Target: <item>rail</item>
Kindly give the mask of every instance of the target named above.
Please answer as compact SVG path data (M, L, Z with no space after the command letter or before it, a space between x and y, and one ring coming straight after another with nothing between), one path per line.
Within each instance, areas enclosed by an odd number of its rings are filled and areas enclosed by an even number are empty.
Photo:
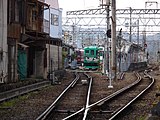
M52 104L39 116L35 119L38 120L43 120L47 118L47 117L50 113L55 107L55 106L66 92L72 87L73 87L73 86L79 78L78 76L80 76L76 73L75 72L76 78L70 83L72 84L70 84L66 87L64 91L62 91L62 92Z
M125 109L129 106L138 98L152 86L155 81L153 77L152 77L145 71L144 73L152 82L142 91L135 97L130 101L123 107L116 112L109 120L112 120L116 117Z
M137 76L137 80L133 83L129 85L128 86L123 88L108 96L92 104L85 108L82 108L78 111L70 115L63 119L63 120L67 120L73 118L71 117L75 116L84 111L87 109L87 113L89 109L90 110L96 106L98 106L96 105L100 106L105 103L105 102L118 95L124 91L134 86L140 82L141 80L141 76L137 73L134 74Z
M18 96L25 94L29 92L31 92L41 88L44 87L48 86L50 83L49 81L42 81L44 82L39 82L34 84L25 86L11 90L3 92L0 93L0 102L2 102Z
M88 109L85 109L84 116L83 115L83 120L86 120L89 109L88 107L89 105L90 96L92 83L92 77L90 76L87 77L91 79L90 80L88 91L86 104L85 108L86 108Z
M78 114L82 112L84 112L83 116L83 120L86 120L89 109L89 105L90 97L91 90L93 78L87 74L86 73L85 71L84 74L88 77L86 78L90 79L89 85L88 88L87 98L85 108L84 107L79 110L76 112L62 119L64 120L71 119L71 118L76 116Z

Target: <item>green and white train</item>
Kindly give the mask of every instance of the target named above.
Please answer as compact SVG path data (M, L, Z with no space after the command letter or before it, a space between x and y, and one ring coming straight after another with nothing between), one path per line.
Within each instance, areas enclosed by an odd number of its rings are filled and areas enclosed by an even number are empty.
M84 68L87 69L95 70L100 68L101 67L100 64L103 58L103 47L93 46L87 46L89 47L85 47L84 50Z

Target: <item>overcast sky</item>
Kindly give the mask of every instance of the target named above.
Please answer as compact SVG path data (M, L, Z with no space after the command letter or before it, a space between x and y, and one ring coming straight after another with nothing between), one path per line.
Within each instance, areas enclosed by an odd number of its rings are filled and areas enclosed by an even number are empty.
M98 8L99 4L99 0L58 0L59 2L59 7L62 8L63 8L63 12L68 11L80 10L87 9L91 9ZM116 0L116 4L117 8L121 8L128 9L126 8L130 7L138 9L142 9L145 8L145 2L150 1L155 1L153 2L157 1L157 2L160 0ZM158 4L154 3L152 5L148 3L147 4L147 8L156 8L156 5ZM160 6L160 4L157 5Z

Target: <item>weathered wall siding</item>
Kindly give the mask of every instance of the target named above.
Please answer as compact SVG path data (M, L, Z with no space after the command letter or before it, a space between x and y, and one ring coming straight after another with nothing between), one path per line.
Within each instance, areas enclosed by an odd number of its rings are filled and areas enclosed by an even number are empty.
M7 28L8 32L8 37L18 39L20 38L20 33L21 29L20 24L13 23L8 25L8 30Z
M43 6L41 3L40 5L38 1L37 4L38 2L37 6L34 7L33 5L29 4L31 2L28 2L27 7L27 11L26 24L26 28L30 30L36 30L38 32L43 32L43 13L40 12L43 11ZM36 13L38 16L35 16ZM42 7L41 8L41 9L38 8Z
M61 68L62 70L62 47L59 47L59 53L58 52L58 46L52 45L50 45L50 68L52 66L51 70L54 70L52 71L57 70L58 70L58 66L60 70ZM48 69L46 70L49 70L49 45L48 44L46 45L47 51L47 59L48 57L47 62L47 67ZM58 56L58 54L59 55L59 59Z
M1 56L0 61L0 77L1 77L4 77L0 79L0 82L4 82L8 79L6 77L8 73L7 69L8 67L8 56L7 58L8 54L7 39L7 0L0 0L0 50L1 54L0 58ZM3 76L2 75L2 70L3 72Z

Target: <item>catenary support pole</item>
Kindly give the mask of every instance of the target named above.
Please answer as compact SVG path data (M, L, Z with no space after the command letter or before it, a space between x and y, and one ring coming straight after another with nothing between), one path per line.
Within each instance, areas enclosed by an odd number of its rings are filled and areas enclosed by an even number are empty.
M111 45L112 49L111 47L112 51L112 53L110 54L112 54L111 58L112 66L112 76L113 80L116 80L117 76L116 78L116 71L117 67L116 60L116 0L112 0L111 5L111 9L112 15L111 20L112 18L112 25L111 34L112 38Z

